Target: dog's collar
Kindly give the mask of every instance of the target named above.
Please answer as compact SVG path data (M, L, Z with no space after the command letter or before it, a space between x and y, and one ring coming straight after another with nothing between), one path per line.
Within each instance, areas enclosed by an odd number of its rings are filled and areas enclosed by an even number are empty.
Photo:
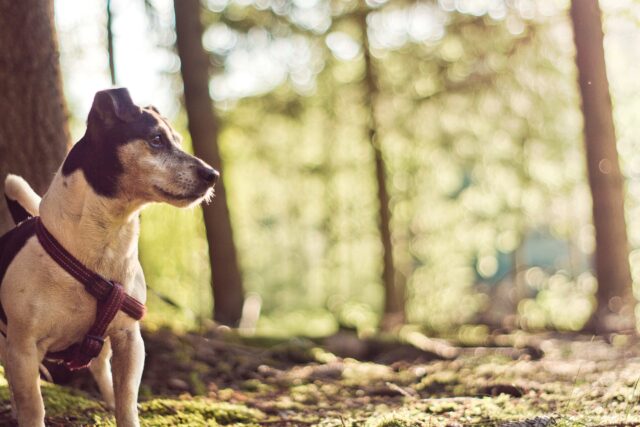
M56 359L63 359L70 369L78 369L88 366L91 360L100 353L107 328L119 310L139 321L145 314L145 306L134 298L124 292L123 286L117 282L108 280L99 274L89 269L63 247L45 227L40 217L35 217L29 220L35 221L35 231L39 242L52 259L73 277L84 285L86 291L92 295L97 301L97 311L94 323L82 342L60 352L50 354L46 356Z

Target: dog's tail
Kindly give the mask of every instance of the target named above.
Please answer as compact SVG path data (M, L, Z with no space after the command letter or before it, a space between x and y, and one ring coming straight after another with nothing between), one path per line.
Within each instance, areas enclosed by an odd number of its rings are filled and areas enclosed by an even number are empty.
M4 188L6 201L13 219L16 224L30 217L39 215L39 206L41 198L29 185L22 177L12 174L8 174L5 180Z

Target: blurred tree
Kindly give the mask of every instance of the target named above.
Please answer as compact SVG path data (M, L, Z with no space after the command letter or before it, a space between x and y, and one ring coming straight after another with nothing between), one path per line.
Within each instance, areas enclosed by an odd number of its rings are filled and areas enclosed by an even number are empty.
M595 228L596 250L595 256L596 272L598 280L597 307L586 329L598 333L633 328L635 301L632 290L632 282L628 257L629 253L624 210L624 183L619 164L609 88L604 57L603 36L600 7L597 0L573 0L571 4L571 16L573 24L580 92L581 93L588 175L593 201L593 223Z
M218 125L213 108L213 103L209 95L209 82L210 62L202 44L203 28L200 18L200 0L174 0L176 37L178 52L181 62L181 70L184 86L184 103L188 118L188 126L195 154L222 172L223 171L218 145ZM203 212L209 247L214 305L214 319L222 324L236 326L241 318L243 302L243 291L241 275L239 268L223 179L216 186L216 198L213 203L203 206Z
M61 79L58 48L54 21L53 0L28 0L22 1L0 0L0 94L0 179L8 173L20 174L41 194L45 192L52 176L65 156L70 139L67 124L67 115ZM9 228L11 222L2 197L0 209L0 231Z
M381 323L382 329L392 329L402 324L405 320L405 301L404 288L396 279L396 271L393 258L393 249L391 233L391 213L390 198L387 186L387 174L381 146L376 106L379 89L369 39L367 21L368 14L363 10L359 15L359 25L361 34L364 65L364 72L363 81L365 97L364 102L367 113L366 125L368 138L373 152L378 202L378 225L383 254L382 282L384 289L384 309Z
M113 12L112 7L111 0L106 0L106 15L107 19L106 23L107 37L107 48L109 63L109 67L111 84L115 86L117 81L116 77L115 64L114 46L113 25Z
M371 142L371 128L384 165L396 286L406 285L406 318L435 331L472 321L480 310L498 314L494 304L506 305L514 326L579 329L589 315L590 274L580 283L575 279L583 270L550 264L548 282L531 282L527 263L511 275L523 288L516 296L506 284L507 292L496 293L495 273L503 271L502 260L523 244L529 234L544 229L556 239L576 238L588 232L582 152L575 144L579 115L569 21L564 9L551 1L522 8L506 1L457 4L454 0L377 2L319 0L311 3L266 0L260 4L221 0L205 2L201 18L206 28L202 39L212 64L209 83L221 121L218 144L224 158L226 183L234 185L229 200L246 289L260 293L264 297L263 326L275 317L290 316L289 329L321 331L309 316L314 311L342 323L365 328L375 327L383 313L385 297L381 279L380 208L375 154ZM365 52L369 54L375 91L368 91ZM565 305L571 300L571 314L555 308ZM565 276L566 287L550 286ZM474 286L479 280L490 282L489 288ZM364 52L362 35L366 32L369 46ZM329 319L324 332L337 324ZM494 316L501 325L505 315Z

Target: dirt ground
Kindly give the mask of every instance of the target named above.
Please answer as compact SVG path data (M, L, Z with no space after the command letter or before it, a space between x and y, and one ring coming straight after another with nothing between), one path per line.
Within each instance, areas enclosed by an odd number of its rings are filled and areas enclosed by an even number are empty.
M338 427L475 426L623 426L640 425L639 387L640 373L640 345L633 335L620 335L604 338L552 334L534 335L518 333L493 337L482 347L450 347L439 341L412 338L409 342L392 337L378 337L362 341L349 331L321 341L301 339L278 341L263 339L245 339L231 333L176 334L168 330L144 333L148 354L141 392L141 418L144 426L334 426ZM52 370L57 378L70 384L64 387L47 384L43 387L49 425L115 425L112 416L102 407L92 380L85 375L65 376ZM0 415L0 425L12 425L6 382L0 382L0 395L3 405Z

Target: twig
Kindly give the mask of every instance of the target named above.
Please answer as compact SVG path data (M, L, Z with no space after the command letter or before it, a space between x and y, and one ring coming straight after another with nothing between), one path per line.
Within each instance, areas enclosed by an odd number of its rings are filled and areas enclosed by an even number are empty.
M416 398L416 392L410 389L412 392L408 391L408 390L390 382L386 382L385 384L391 389L398 392L399 393L406 397L414 399Z

